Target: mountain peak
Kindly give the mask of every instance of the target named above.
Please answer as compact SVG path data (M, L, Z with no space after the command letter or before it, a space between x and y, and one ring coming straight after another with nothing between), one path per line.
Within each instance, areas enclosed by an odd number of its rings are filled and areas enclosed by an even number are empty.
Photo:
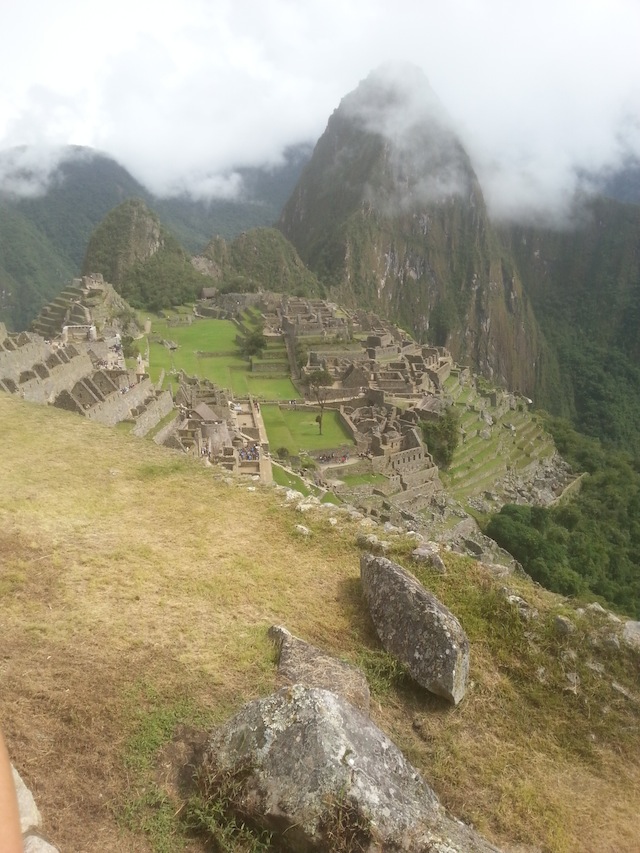
M372 124L371 130L379 132L389 130L394 137L401 134L410 126L426 121L436 120L444 124L450 124L444 108L430 85L427 77L421 69L408 63L395 62L382 65L374 70L350 93L343 98L340 108Z

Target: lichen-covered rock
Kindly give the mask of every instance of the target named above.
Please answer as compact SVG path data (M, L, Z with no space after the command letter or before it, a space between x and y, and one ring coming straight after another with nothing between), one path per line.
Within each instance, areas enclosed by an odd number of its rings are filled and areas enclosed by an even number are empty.
M364 594L378 635L385 649L406 665L412 677L428 690L447 699L457 705L465 694L469 663L469 644L467 636L455 616L418 582L416 578L398 565L384 558L366 554L361 557L361 576Z
M415 562L429 565L436 571L441 574L446 574L446 567L439 553L438 546L434 543L429 542L420 544L412 553L412 558Z
M370 693L367 680L362 670L325 653L316 647L293 635L284 626L272 626L269 630L269 635L278 650L278 686L292 685L297 683L312 687L324 688L341 695L368 716L370 705Z
M343 698L324 690L297 685L248 704L235 717L210 735L199 777L204 797L226 799L232 811L260 827L277 833L278 850L332 853L337 849L379 853L383 851L405 851L415 853L495 853L496 849L467 826L449 818L431 789L386 735Z
M640 652L640 622L629 620L625 622L623 629L622 638L624 643L631 648Z

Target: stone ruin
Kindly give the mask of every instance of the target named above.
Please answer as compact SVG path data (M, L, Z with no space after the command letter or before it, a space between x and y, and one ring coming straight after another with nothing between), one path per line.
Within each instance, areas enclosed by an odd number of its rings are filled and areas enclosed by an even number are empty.
M198 380L181 371L175 401L180 412L160 441L165 445L201 457L234 473L254 476L267 483L272 480L269 444L258 402L251 397L244 399L234 399L231 395L208 380Z
M340 417L345 427L354 438L357 452L364 461L357 467L387 476L388 482L385 494L398 510L407 507L417 511L430 504L433 495L442 489L437 467L422 438L418 413L413 409L406 410L384 402L384 393L369 393L363 404L355 407L346 405L340 407Z
M128 370L124 361L119 327L110 320L112 311L121 312L126 304L98 274L77 279L43 310L34 322L32 332L9 333L4 325L0 323L0 389L19 396L27 401L53 405L110 426L130 420L134 435L144 436L160 422L174 407L170 392L156 389L140 363L135 370Z

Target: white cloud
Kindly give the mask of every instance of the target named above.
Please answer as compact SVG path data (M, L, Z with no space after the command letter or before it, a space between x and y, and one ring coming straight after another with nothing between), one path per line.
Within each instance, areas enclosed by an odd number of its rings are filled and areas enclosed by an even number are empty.
M542 0L528 5L497 0L397 0L393 5L383 0L187 0L110 0L4 0L0 11L0 145L72 143L93 146L111 153L153 190L168 193L187 186L198 192L231 192L236 186L233 167L277 161L287 143L318 138L341 98L374 68L387 61L403 60L420 65L458 128L478 170L493 210L508 215L531 210L562 210L575 185L575 168L597 169L617 164L626 150L640 153L640 64L637 60L640 6L637 0Z

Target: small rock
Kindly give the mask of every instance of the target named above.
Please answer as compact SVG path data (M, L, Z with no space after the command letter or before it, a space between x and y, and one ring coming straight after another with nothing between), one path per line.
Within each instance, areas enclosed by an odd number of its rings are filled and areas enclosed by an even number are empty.
M329 517L328 521L331 526L333 527L337 525L338 524L338 520L334 517Z
M382 554L387 552L390 546L389 542L380 539L374 534L359 533L356 539L356 544L360 547L364 548L376 554Z
M53 846L40 837L34 835L30 835L25 838L23 843L24 849L24 853L58 853L58 849Z
M415 562L431 566L434 570L440 574L446 574L446 567L438 552L432 547L431 543L427 543L420 546L412 551L412 558Z
M373 519L369 517L363 517L360 522L359 526L363 529L373 529L378 527L377 522Z
M295 526L295 530L301 535L305 537L310 537L311 535L311 530L307 527L303 525L299 524Z
M629 691L623 686L616 682L612 682L611 687L617 692L632 702L637 703L638 701L637 697Z
M630 621L625 622L622 633L622 640L627 646L640 652L640 621Z
M405 534L408 539L411 539L417 542L424 542L424 536L418 532L413 530L408 530Z
M577 672L572 671L566 673L566 677L568 682L569 682L569 686L564 689L571 692L577 694L580 681L579 676Z
M285 496L285 500L288 502L292 502L300 499L304 497L301 492L291 489L287 489Z
M592 612L602 614L606 614L607 611L597 602L593 602L586 606L586 610Z
M565 637L571 634L575 631L575 627L569 618L561 615L556 615L554 619L554 628L555 632L558 636Z
M602 646L606 649L612 651L618 651L621 646L619 638L616 634L607 634L602 640Z
M293 635L283 626L273 625L268 632L268 636L275 644L278 654L278 687L297 684L330 690L346 699L368 716L370 704L370 693L368 683L363 671L359 668L327 654L316 647Z
M256 487L254 486L248 486L246 490L250 492L256 492Z
M505 578L514 573L511 567L496 563L491 563L483 562L478 564L482 568L488 571L492 575L497 578Z
M538 617L538 611L534 608L525 600L521 597L511 592L507 587L503 587L501 591L509 603L516 607L522 619L527 621Z
M385 522L383 525L383 529L385 533L390 534L399 534L403 532L401 527L394 525L390 522Z

